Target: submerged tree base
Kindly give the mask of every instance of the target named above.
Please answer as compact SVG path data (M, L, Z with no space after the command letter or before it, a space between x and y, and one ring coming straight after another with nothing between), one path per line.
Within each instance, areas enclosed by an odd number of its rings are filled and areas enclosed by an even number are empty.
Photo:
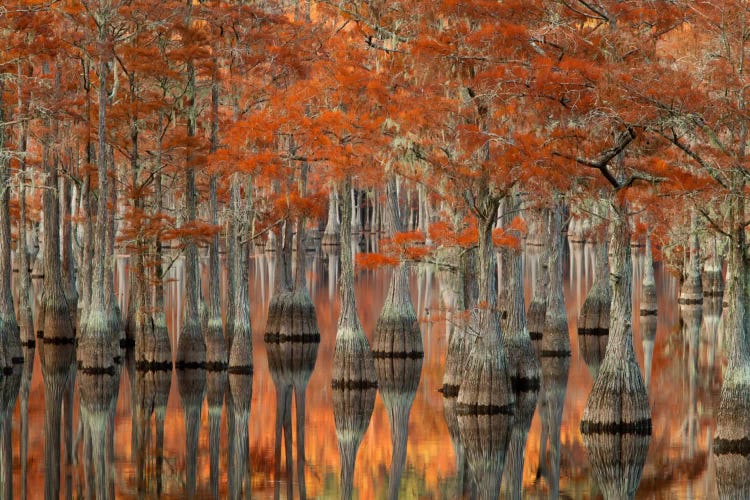
M183 326L178 339L177 356L175 366L179 369L197 369L206 367L206 348L204 340L202 336L199 323L188 319Z
M623 433L647 435L651 435L651 417L647 392L638 364L633 360L619 358L611 361L606 358L588 398L581 424L581 430L582 434L607 433Z

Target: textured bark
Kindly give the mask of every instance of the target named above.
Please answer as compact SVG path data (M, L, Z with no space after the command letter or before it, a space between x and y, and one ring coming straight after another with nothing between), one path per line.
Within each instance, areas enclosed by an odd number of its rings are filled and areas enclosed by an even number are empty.
M448 314L448 346L441 390L444 398L455 399L458 395L465 365L465 361L473 339L468 329L469 325L467 303L471 301L466 292L468 270L476 267L474 251L463 251L457 248L441 250L440 260L450 264L450 267L444 267L439 270L441 295Z
M360 388L359 389L373 388L377 386L372 352L357 313L354 292L354 281L352 252L348 250L351 239L351 207L349 194L351 187L351 179L347 178L341 185L340 196L342 203L341 246L341 272L339 280L339 284L341 299L341 309L338 322L333 367L332 385L334 389Z
M339 221L339 210L338 195L335 189L331 189L329 193L328 218L321 243L323 245L336 245L340 244L340 239L341 225Z
M198 251L194 238L185 238L185 315L178 341L176 357L176 368L199 367L205 367L206 359L206 345L202 333L199 314L200 290L200 279L198 263ZM192 150L188 148L184 175L185 185L185 223L190 224L196 221L197 214L197 193L195 181L195 168ZM197 115L196 102L196 71L191 58L187 63L187 85L186 89L187 111L187 135L190 139L195 136ZM189 26L191 22L192 8L192 3L188 0L184 25Z
M514 397L511 387L505 350L503 346L499 315L497 309L497 293L495 265L496 255L492 241L492 231L498 208L498 201L485 191L479 198L483 215L478 220L479 243L478 248L478 265L479 305L476 321L471 321L477 336L470 350L466 362L463 379L458 395L457 406L458 413L470 413L478 415L488 415L513 412Z
M578 320L578 332L579 348L593 378L597 378L601 362L603 361L606 351L609 336L610 314L612 295L606 243L600 243L597 247L595 280L584 301Z
M610 232L610 255L612 298L610 321L610 334L606 352L599 374L589 395L582 419L581 430L585 433L622 432L636 432L648 435L651 431L651 416L646 388L634 353L631 322L632 312L632 268L630 246L630 231L625 206L618 206L611 210Z
M547 306L547 297L549 285L548 229L546 211L540 210L532 219L535 229L535 239L540 243L536 246L541 247L541 251L535 252L538 264L531 302L528 307L527 316L529 335L538 356L540 354ZM527 245L531 245L530 241L527 236ZM530 228L529 235L533 234Z
M72 223L71 219L72 201L72 188L70 180L66 175L60 178L60 190L61 194L60 198L61 250L61 262L62 266L61 271L66 298L70 307L71 311L74 311L78 301L78 292L76 287L75 268L75 263L72 245Z
M18 199L19 207L17 252L18 260L18 316L17 320L20 328L20 338L22 346L30 349L23 350L25 355L31 354L30 358L26 357L26 362L33 360L35 341L34 320L32 308L34 299L31 278L31 265L28 244L27 221L26 186L27 179L26 156L28 137L28 125L25 121L22 126L19 148L21 155L19 163L19 182ZM21 105L24 114L28 113L29 101L24 101Z
M583 440L592 469L592 474L598 484L605 499L634 499L641 478L648 450L650 436L637 433L596 433L583 435Z
M109 191L106 118L107 100L107 78L108 56L102 55L99 57L98 124L98 143L97 158L98 180L98 196L96 226L94 237L94 269L91 280L91 298L90 307L82 327L76 354L80 371L90 369L95 370L102 369L113 370L119 332L112 331L112 322L107 309L108 296L105 283L107 272L107 254L107 241L109 221L107 200ZM99 44L105 45L107 28L106 23L99 28ZM45 310L45 323L50 320ZM45 229L50 229L45 223Z
M0 370L6 373L10 373L14 364L19 364L23 362L23 355L21 347L20 329L15 313L12 290L11 239L11 223L9 206L10 196L10 171L9 156L4 153L6 139L5 134L6 127L0 127L0 134L0 165ZM0 124L7 119L2 100L3 82L0 82Z
M548 285L547 303L540 354L543 357L570 356L571 350L566 309L565 310L563 287L563 254L564 236L562 231L563 207L561 200L557 200L551 213L549 230L550 244L548 267L549 278Z
M353 476L357 452L363 436L369 424L373 409L377 385L373 355L357 314L354 292L353 260L349 247L351 240L351 178L347 178L340 185L339 197L342 201L342 217L340 234L341 254L341 272L340 279L341 309L338 322L334 355L332 380L334 415L341 465L342 498L351 499L353 487Z
M747 332L748 318L748 301L747 286L749 274L746 253L744 201L738 196L731 200L729 219L733 231L728 255L727 284L725 292L726 305L722 318L728 363L725 369L718 412L716 418L716 431L714 443L714 455L748 454L750 439L750 356L748 352ZM722 459L723 465L732 466L734 459ZM729 469L725 474L732 475ZM717 476L719 462L717 459Z
M235 289L230 292L234 294L235 309L233 329L233 335L229 357L229 372L239 374L252 374L253 362L252 332L248 291L248 264L250 244L246 242L249 231L249 217L243 213L243 202L241 198L241 179L238 173L232 180L230 204L232 208L232 212L234 232L231 243L235 246L233 264L233 272L235 279ZM252 210L251 185L247 185L247 199L245 204Z
M194 498L196 490L198 445L201 423L201 413L203 402L206 396L206 385L207 381L206 370L202 368L195 368L191 369L177 369L177 376L178 387L185 420L186 438L185 458L186 462L185 479L185 494L187 498Z
M702 304L703 298L703 292L701 272L701 261L698 231L698 213L694 211L691 215L691 230L689 240L690 255L686 272L686 278L682 286L678 303L684 305L698 305Z
M525 309L524 294L523 265L521 252L510 249L503 256L508 262L507 268L509 272L505 282L509 297L503 340L504 346L508 359L508 369L513 390L517 397L522 392L538 392L540 385L540 378L541 374L539 362L534 350L529 333Z
M163 254L161 237L157 234L153 243L155 264L153 273L154 291L153 289L154 306L152 315L141 314L136 317L136 343L135 347L136 369L143 371L154 370L172 372L172 348L166 321L164 297L164 285ZM160 214L163 209L162 176L158 172L155 177L154 204L156 213ZM160 138L157 144L157 168L161 168L161 158L162 144ZM144 294L141 298L142 302L142 311L146 311L150 305ZM159 129L162 130L162 118L160 114L159 123Z
M722 262L718 247L718 236L711 236L708 240L708 258L704 261L702 281L704 297L722 297L724 290L724 282L722 270Z
M221 299L219 253L219 234L215 233L212 238L209 251L209 304L207 328L205 336L207 350L206 357L208 366L220 369L226 369L228 362L228 356L221 312ZM210 196L211 224L218 225L217 177L213 175L210 181Z

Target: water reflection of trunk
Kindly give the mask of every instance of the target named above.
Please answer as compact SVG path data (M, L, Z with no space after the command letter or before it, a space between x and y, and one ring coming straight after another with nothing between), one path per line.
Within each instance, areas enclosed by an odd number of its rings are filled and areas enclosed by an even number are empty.
M650 235L647 235L645 246L644 266L642 283L641 287L640 310L640 326L644 356L644 362L645 382L647 389L650 388L652 366L654 346L656 334L658 309L657 308L657 297Z
M224 402L224 397L228 381L227 370L207 370L207 392L209 423L209 442L210 464L210 481L212 494L214 499L219 499L219 480L220 476L219 465L220 438L221 420ZM220 341L224 344L223 335Z
M55 336L48 337L45 335L40 346L40 358L44 383L45 403L45 437L44 441L45 455L45 499L55 499L59 498L60 476L60 434L62 398L67 384L70 371L70 366L74 358L75 349L72 343L53 343Z
M543 356L541 360L542 378L541 396L544 402L544 406L540 406L540 415L545 433L540 451L540 475L544 475L549 486L550 498L556 498L559 493L561 446L561 426L570 366L570 356ZM546 437L549 439L550 456L548 465L544 465L546 461Z
M375 358L375 368L378 384L389 419L391 435L392 453L389 482L388 499L397 499L402 475L406 461L409 416L414 398L419 384L424 353L421 333L416 314L409 293L408 271L405 264L401 263L393 273L388 294L376 326L373 354Z
M458 420L460 435L466 450L466 458L472 471L477 490L477 499L482 500L494 500L498 498L513 421L513 415L506 412L498 412L493 414L459 413Z
M600 365L605 355L609 331L611 299L611 291L606 243L597 244L596 262L596 276L595 281L588 293L581 309L578 324L578 332L579 348L593 378L596 379L598 374Z
M351 252L348 250L351 239L351 177L347 177L340 185L340 195L342 212L341 231L341 276L340 280L341 310L338 323L333 363L332 388L334 418L341 464L341 499L348 499L352 497L353 487L353 477L357 452L363 436L369 424L373 409L377 385L373 355L357 313L354 292L353 260Z
M100 499L113 498L113 486L110 481L111 460L112 460L110 445L114 431L113 421L112 417L119 387L120 373L120 367L107 371L81 368L78 374L81 416L86 431L90 434L94 484L94 497Z
M688 347L688 354L687 359L688 367L688 408L685 425L686 438L688 446L688 458L693 458L695 454L695 450L698 420L697 415L697 391L698 369L699 341L700 330L702 319L702 305L684 305L680 307L680 313L683 321L684 329L684 334Z
M269 308L269 320L267 324L265 337L269 369L276 389L276 410L274 460L274 497L279 499L281 479L281 461L282 439L285 452L288 493L289 498L292 498L293 492L292 435L292 382L289 363L288 362L291 358L291 342L286 340L281 343L280 321L284 314L283 305L278 303L278 296L274 293Z
M599 486L605 499L633 499L640 481L648 450L650 435L637 432L631 433L603 432L599 433L583 434L583 439L591 466L592 474Z
M178 387L184 413L186 434L186 446L185 450L186 456L186 498L193 498L196 490L198 445L201 421L201 412L206 393L206 370L202 368L194 369L177 369L177 376Z
M243 495L243 480L245 472L249 468L248 423L251 408L253 375L251 371L245 373L229 368L229 390L227 394L228 428L229 437L228 456L228 481L229 499L251 498L250 484L249 481Z
M31 346L25 345L23 349L25 361L23 367L20 389L20 450L21 472L21 498L25 500L27 496L28 453L29 431L29 414L28 410L29 396L34 368L34 362L35 348L33 343ZM31 330L33 333L33 326Z
M150 369L136 366L133 386L135 406L133 412L135 421L134 426L135 436L133 440L135 444L134 450L137 475L137 489L139 497L160 496L162 489L163 449L164 437L164 423L171 382L172 371L170 366L163 369ZM155 490L148 489L151 482L146 470L150 460L149 450L151 446L151 415L155 416L156 439L154 472L155 476Z
M19 364L15 364L8 373L7 369L0 378L0 498L7 500L13 500L13 471L14 473L12 446L12 421L15 405L22 379L22 368Z

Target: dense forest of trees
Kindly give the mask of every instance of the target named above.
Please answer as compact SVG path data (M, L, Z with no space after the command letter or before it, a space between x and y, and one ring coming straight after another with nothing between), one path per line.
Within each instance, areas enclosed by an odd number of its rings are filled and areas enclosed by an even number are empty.
M407 282L407 264L421 261L438 267L449 285L446 301L454 314L443 388L447 413L455 412L481 498L492 498L507 460L506 474L521 474L525 439L538 398L553 406L558 378L567 376L571 349L563 296L563 236L598 243L598 279L581 314L579 337L595 360L595 383L580 428L593 447L611 430L648 436L651 426L648 396L633 349L631 240L649 249L641 318L656 315L651 259L660 260L683 280L681 304L695 305L711 294L724 296L722 327L729 346L716 433L717 451L750 443L750 260L746 195L750 181L747 104L750 8L743 1L487 0L460 1L8 0L0 7L0 367L6 375L39 349L50 405L70 405L76 384L95 455L105 453L104 430L111 415L123 346L134 345L137 370L227 371L235 397L238 443L246 441L253 354L247 263L254 244L276 252L275 286L264 337L272 364L292 363L297 371L278 394L280 419L290 419L292 392L297 393L297 425L304 424L304 393L321 338L305 280L305 248L321 245L341 246L340 309L332 382L345 495L350 495L354 458L373 407L376 386L387 386L394 446L406 443L406 421L421 367L422 341ZM357 267L394 266L393 280L372 347L357 317L354 284ZM164 313L164 279L172 262L184 257L185 307L177 344L172 347ZM523 245L542 248L543 269L527 316L521 255ZM129 254L128 307L121 312L115 297L114 254ZM188 421L191 397L203 399L207 380L194 373L179 383ZM353 256L348 250L364 231L377 235L379 251ZM479 435L517 412L514 428L483 442ZM31 276L43 277L41 308L31 311ZM103 457L95 458L97 496L107 496ZM60 434L49 424L49 453L60 453ZM201 284L199 253L208 252L208 282ZM56 497L59 477L44 485L49 497ZM233 496L242 495L241 479L229 478ZM629 491L626 485L612 485L612 495ZM241 461L248 450L236 443ZM411 361L394 369L393 359Z

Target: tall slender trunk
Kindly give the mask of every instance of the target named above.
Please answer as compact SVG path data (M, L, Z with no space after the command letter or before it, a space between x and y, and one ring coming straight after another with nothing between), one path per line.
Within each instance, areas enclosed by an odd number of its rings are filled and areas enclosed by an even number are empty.
M230 245L234 246L232 266L235 280L234 289L229 292L234 294L235 311L233 329L233 337L229 355L229 374L253 374L252 330L248 292L248 265L250 244L249 235L250 218L246 212L252 213L252 179L248 179L246 187L246 198L243 203L241 192L242 177L240 173L235 173L231 185L230 202L232 214L234 232L230 236Z
M90 309L81 333L77 351L78 365L81 370L92 369L113 369L117 346L117 332L113 331L107 308L106 284L107 264L108 205L107 201L109 192L106 112L107 106L107 71L109 55L101 54L99 58L98 121L98 148L97 152L98 190L97 216L94 238L94 270L91 281L91 296ZM107 28L105 23L100 29L98 42L103 52L107 41ZM104 11L103 16L107 17L109 13Z
M201 330L199 315L200 287L200 279L198 265L198 255L196 243L192 237L186 237L184 253L185 257L185 317L178 341L176 364L177 368L205 366L206 358L206 346ZM191 147L187 148L184 177L185 183L185 224L189 226L196 221L197 209L194 157ZM192 59L187 61L187 86L186 90L187 108L187 136L190 141L195 136L196 130L197 109L196 94L196 72ZM187 0L185 26L188 30L192 21L192 0Z
M4 372L12 368L12 364L23 363L23 354L21 349L20 330L16 317L13 300L11 279L12 275L11 252L11 224L9 204L10 200L10 171L9 156L0 153L0 367ZM6 116L5 106L2 100L2 95L4 83L0 80L0 123L10 119ZM0 152L4 151L6 140L6 127L0 127Z
M563 231L563 200L557 199L551 213L549 235L551 244L549 253L548 272L549 273L547 303L541 350L541 356L569 356L571 351L567 317L564 300L563 265L564 238Z

